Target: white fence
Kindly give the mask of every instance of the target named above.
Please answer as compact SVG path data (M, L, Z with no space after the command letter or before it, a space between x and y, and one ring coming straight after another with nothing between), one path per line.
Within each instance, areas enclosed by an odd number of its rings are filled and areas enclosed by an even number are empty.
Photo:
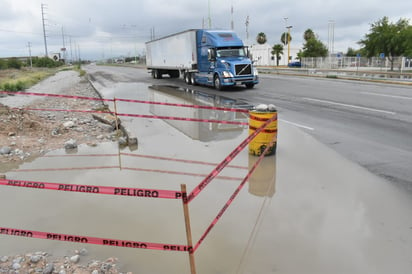
M306 57L301 59L302 67L306 68L329 69L361 70L373 69L374 70L383 70L387 71L391 70L391 63L388 58L383 58L375 57L371 58L359 57L337 57L333 56L331 57ZM402 57L395 57L393 63L393 70L396 71L412 70L412 58Z

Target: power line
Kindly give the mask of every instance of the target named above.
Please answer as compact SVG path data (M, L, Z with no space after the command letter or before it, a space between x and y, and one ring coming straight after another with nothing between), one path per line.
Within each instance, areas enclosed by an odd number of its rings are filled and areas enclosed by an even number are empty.
M5 29L0 29L0 32L16 33L26 34L41 35L43 34L40 33L31 32L21 31L9 30Z

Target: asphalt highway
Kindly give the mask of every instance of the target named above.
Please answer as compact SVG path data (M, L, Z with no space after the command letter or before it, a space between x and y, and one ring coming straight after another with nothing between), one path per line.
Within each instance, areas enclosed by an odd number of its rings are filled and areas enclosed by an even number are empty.
M251 104L269 103L277 105L280 121L286 123L294 125L310 134L348 159L361 165L373 173L382 177L412 194L412 86L334 79L262 74L260 83L253 89L246 89L242 86L221 91L217 91L211 88L187 85L180 79L152 79L145 69L118 67L88 66L87 71L93 77L94 73L104 74L104 86L114 82L142 82L150 84L158 84L173 85L185 88L189 88L244 101Z

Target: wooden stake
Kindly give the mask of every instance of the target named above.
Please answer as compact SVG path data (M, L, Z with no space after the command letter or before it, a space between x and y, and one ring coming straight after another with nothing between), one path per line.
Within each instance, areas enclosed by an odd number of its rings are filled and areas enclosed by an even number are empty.
M114 104L114 112L115 120L116 132L116 136L119 137L119 126L117 112L117 107L116 98L115 96L113 100ZM118 156L119 166L120 170L122 170L121 155L120 151L120 147L118 147Z
M116 133L118 137L118 135L119 126L118 121L117 110L116 97L114 97L114 111L115 119Z
M188 253L189 253L189 258L190 264L191 274L196 274L195 261L193 247L191 229L190 222L189 207L188 209L187 197L186 186L185 184L181 184L182 197L183 197L182 201L184 214L186 231L187 241L187 245L191 248Z

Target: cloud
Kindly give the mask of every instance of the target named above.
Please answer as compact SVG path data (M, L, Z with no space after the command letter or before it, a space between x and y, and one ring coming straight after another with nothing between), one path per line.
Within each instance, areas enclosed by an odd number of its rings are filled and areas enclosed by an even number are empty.
M58 51L62 47L64 34L66 42L80 48L86 58L100 58L111 54L122 55L132 54L137 49L140 54L144 51L144 43L150 39L153 33L158 37L193 28L208 27L209 13L213 28L226 29L230 28L233 19L235 30L242 39L253 44L257 34L263 31L267 36L270 45L280 43L280 37L287 27L284 18L288 17L287 24L293 26L291 30L293 47L301 47L303 43L303 32L310 27L326 45L328 38L329 21L333 19L335 50L346 51L348 47L358 48L357 43L369 30L370 24L385 16L395 22L400 18L412 18L412 2L400 0L385 1L379 0L351 1L333 0L329 1L319 0L305 1L291 0L287 1L271 0L252 1L248 0L202 0L198 1L186 0L119 0L115 1L87 0L56 0L47 2L43 0L0 0L0 56L27 55L27 42L31 42L35 54L44 53L44 48L41 9L41 3L45 3L47 39L51 51ZM246 18L250 19L246 28ZM230 12L233 4L233 14Z

